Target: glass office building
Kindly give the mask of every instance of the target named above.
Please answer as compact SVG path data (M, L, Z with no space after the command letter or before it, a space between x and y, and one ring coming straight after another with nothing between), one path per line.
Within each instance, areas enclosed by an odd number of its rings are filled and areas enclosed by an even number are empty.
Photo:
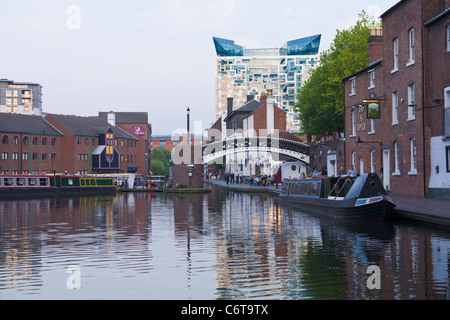
M287 129L292 132L297 132L301 125L296 113L293 112L293 107L297 97L297 91L308 77L310 70L318 64L318 56L321 34L289 41L280 48L256 49L247 49L240 45L235 44L234 41L215 37L213 39L217 55L216 62L216 120L227 112L227 97L234 97L234 108L238 108L247 102L247 95L253 95L258 101L261 94L270 90L275 98L277 106L287 112Z

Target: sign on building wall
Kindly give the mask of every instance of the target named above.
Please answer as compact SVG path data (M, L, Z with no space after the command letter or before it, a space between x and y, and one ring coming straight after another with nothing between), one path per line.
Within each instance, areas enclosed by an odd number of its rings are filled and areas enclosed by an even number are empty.
M145 128L141 126L134 126L129 129L135 134L138 135L145 135Z
M380 117L380 101L378 100L370 100L372 101L367 101L367 118L370 119L379 119Z

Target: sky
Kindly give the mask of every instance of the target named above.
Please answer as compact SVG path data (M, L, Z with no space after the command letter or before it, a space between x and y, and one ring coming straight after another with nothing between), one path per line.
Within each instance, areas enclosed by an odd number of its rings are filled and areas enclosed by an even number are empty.
M317 34L322 34L320 51L328 49L338 30L346 29L355 24L362 10L377 17L398 2L398 0L363 0L355 1L318 0L314 1L298 0L61 0L0 0L0 29L2 33L2 47L0 51L0 77L19 82L34 82L43 86L43 111L47 113L70 114L85 116L96 116L100 111L133 112L147 111L154 135L171 134L175 131L186 128L186 108L190 108L191 129L198 133L210 127L215 120L215 62L216 56L212 36L233 40L246 48L279 48L288 41Z

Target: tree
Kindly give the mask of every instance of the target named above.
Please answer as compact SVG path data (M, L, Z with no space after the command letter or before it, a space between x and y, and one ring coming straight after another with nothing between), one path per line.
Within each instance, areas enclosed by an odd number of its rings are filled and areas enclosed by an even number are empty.
M161 147L157 147L152 150L152 157L151 170L153 174L157 175L161 175L168 176L169 174L169 168L173 165L170 160L171 158L171 154L170 150Z
M162 161L157 159L158 160L152 160L151 166L151 170L154 175L157 175L168 176L169 172L169 167L167 162L167 164Z
M299 113L299 118L302 122L302 133L310 136L314 136L318 139L329 136L333 136L337 133L344 131L344 96L342 79L368 66L369 59L368 50L368 40L371 28L375 26L379 26L379 22L362 11L356 24L348 29L341 31L337 30L337 34L334 39L328 50L321 52L320 57L320 66L313 70L309 78L298 92L297 101L294 107L294 111Z

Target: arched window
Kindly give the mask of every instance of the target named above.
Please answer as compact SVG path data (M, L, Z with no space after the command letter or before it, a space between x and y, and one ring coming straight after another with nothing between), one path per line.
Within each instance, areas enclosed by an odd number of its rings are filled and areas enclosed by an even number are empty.
M47 145L47 139L45 136L42 140L42 145Z
M32 141L33 146L34 145L37 145L38 143L38 138L36 137L34 137Z
M16 136L14 136L13 139L13 143L14 145L18 145L19 143L19 138Z
M6 135L4 135L2 139L2 144L8 144L9 142L8 136Z
M23 136L23 143L22 141L23 145L28 145L29 143L29 139L26 135L24 138Z
M51 141L51 145L54 146L56 145L56 138L53 138Z

